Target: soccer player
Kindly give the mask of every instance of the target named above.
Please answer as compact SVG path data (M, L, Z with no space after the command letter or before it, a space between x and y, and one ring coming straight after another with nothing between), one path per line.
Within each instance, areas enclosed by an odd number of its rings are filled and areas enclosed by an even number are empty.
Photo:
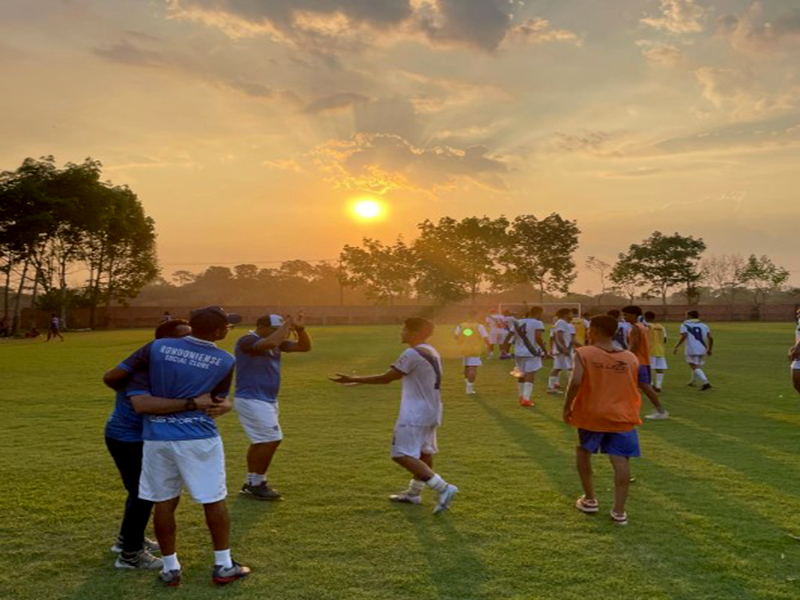
M173 318L171 314L168 310L165 310L162 315L161 318L161 322L168 322L172 320L173 320Z
M543 333L545 329L544 324L541 320L543 313L543 307L535 306L529 309L526 318L516 320L512 326L512 334L514 338L516 370L518 374L518 400L520 405L524 407L531 407L535 404L531 399L536 372L542 368L542 357L546 354L544 350Z
M574 347L575 327L566 321L571 318L572 311L568 308L560 308L556 314L557 320L551 331L551 338L553 341L554 365L548 380L548 393L557 394L561 393L560 386L560 374L562 370L569 371L572 369L572 352Z
M654 383L654 390L658 393L662 392L664 376L668 366L666 358L666 352L667 332L665 327L660 323L656 322L656 314L652 311L645 311L644 317L650 333L650 362L651 370L655 372Z
M60 338L63 343L65 341L60 332L60 320L58 316L52 312L46 341L50 342L50 339L56 337Z
M696 379L701 383L701 391L708 391L712 387L702 368L705 363L706 357L712 355L714 342L709 326L699 320L699 312L695 310L687 311L687 320L680 326L680 337L673 351L675 355L682 344L686 343L685 353L687 362L692 372L692 379L688 385L694 387Z
M257 320L256 328L239 339L235 347L236 365L236 378L235 407L243 427L251 442L247 455L248 474L240 493L259 500L276 500L281 498L281 494L267 484L266 473L283 438L279 420L278 396L281 379L281 358L283 353L309 352L312 346L310 337L305 328L304 316L301 311L295 316L284 319L278 314L265 315ZM289 340L293 332L298 341Z
M468 320L457 325L454 335L459 347L463 360L466 394L471 396L476 393L474 388L478 370L482 363L481 356L486 348L492 346L489 335L483 325L477 322L477 311L471 309L468 313Z
M434 324L423 318L410 318L405 321L401 334L401 341L409 346L387 372L379 375L357 376L338 374L331 380L340 384L387 384L402 378L402 392L399 417L396 423L391 452L392 460L412 474L408 489L390 497L390 501L417 504L421 503L421 495L426 485L439 493L438 501L433 513L437 513L448 508L458 490L433 471L433 455L437 453L437 428L441 425L442 407L440 386L442 375L441 359L437 351L427 342L434 330Z
M792 361L791 367L793 384L797 392L800 393L800 308L796 311L797 323L795 334L795 345L790 349L789 356L790 361Z
M486 321L489 327L490 346L488 358L491 359L494 357L494 349L497 345L498 355L502 354L501 346L504 344L507 333L504 316L499 309L487 316Z
M588 331L588 320L581 317L580 311L575 307L572 311L572 316L571 323L575 330L575 337L574 342L576 347L582 346L586 344L586 335Z
M591 461L592 455L599 451L608 455L614 471L614 505L609 515L617 525L627 525L626 505L631 478L629 458L641 456L636 426L642 424L639 415L642 400L637 388L638 362L631 352L617 349L611 341L618 327L616 318L606 315L594 317L590 324L590 345L575 349L575 365L568 389L564 409L564 422L578 428L579 444L576 449L576 463L584 494L576 501L576 508L582 512L590 514L599 512L599 503L594 489Z
M212 571L212 583L225 584L249 575L251 569L232 561L230 547L230 522L225 500L227 494L223 445L214 418L201 409L215 407L226 412L233 406L226 398L232 382L234 357L216 346L215 342L226 338L230 325L242 321L240 316L227 313L219 307L209 307L192 312L189 322L193 335L178 339L166 338L152 342L147 357L149 361L149 376L145 386L136 374L127 391L136 411L145 414L143 436L144 440L143 461L138 497L155 503L154 528L162 552L163 568L158 577L168 587L180 586L182 570L176 552L176 531L175 512L185 485L194 499L203 506L214 549L214 567ZM182 412L174 413L177 405Z
M642 310L639 306L625 306L622 310L623 319L631 325L629 337L629 349L636 357L639 363L638 370L638 387L645 394L656 409L653 413L646 415L647 419L666 419L670 416L664 408L652 386L650 359L650 333L646 325L641 322Z
M615 318L618 322L618 328L614 335L612 342L616 348L621 350L628 349L630 326L622 317L620 311L615 309L607 311L607 315Z
M504 339L504 343L501 349L502 350L501 359L513 359L512 351L513 347L511 341L508 335L516 319L510 310L503 310L503 319L505 331L504 332L506 335Z
M162 567L162 561L151 554L159 549L157 542L145 538L145 529L151 514L152 502L138 498L142 462L143 442L143 416L135 411L125 392L125 387L135 372L147 372L149 345L139 350L117 366L108 371L103 378L105 384L116 391L115 407L107 422L105 430L105 442L119 472L124 486L128 493L124 514L117 541L111 550L119 555L114 566L123 569L153 569ZM191 330L186 320L172 320L161 324L156 329L154 338L181 337L191 334Z

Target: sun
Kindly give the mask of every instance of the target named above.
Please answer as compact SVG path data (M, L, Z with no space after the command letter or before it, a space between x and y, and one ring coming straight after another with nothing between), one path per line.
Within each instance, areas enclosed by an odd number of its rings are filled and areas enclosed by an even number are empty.
M351 204L351 211L354 217L362 221L373 221L383 217L386 211L384 205L379 201L371 197L361 197L353 200Z

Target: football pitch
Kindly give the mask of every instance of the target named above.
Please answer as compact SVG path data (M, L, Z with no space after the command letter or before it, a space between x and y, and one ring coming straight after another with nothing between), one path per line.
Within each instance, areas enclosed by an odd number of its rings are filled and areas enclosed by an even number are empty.
M544 395L546 371L539 372L533 410L518 407L510 361L484 361L477 384L478 396L467 398L450 326L439 326L434 342L445 358L443 387L444 415L435 470L461 490L449 511L432 516L435 496L426 489L423 506L390 504L386 496L405 488L410 477L388 458L401 385L340 387L326 379L337 372L365 374L384 371L402 350L397 327L309 327L315 346L310 354L285 356L280 415L285 438L270 472L270 482L284 494L283 502L267 503L239 497L248 443L234 412L219 419L226 452L234 559L253 568L252 577L218 590L209 583L213 555L200 508L185 496L178 513L178 551L185 575L181 589L162 590L153 572L118 571L109 550L119 528L125 494L102 437L114 394L101 384L101 374L151 338L150 330L66 334L67 342L0 341L0 400L3 409L0 472L0 597L14 600L184 598L266 598L302 600L457 600L622 598L627 599L800 599L800 539L800 479L800 398L791 387L786 351L793 339L793 323L711 324L717 344L705 370L715 388L705 393L686 387L689 373L681 355L671 358L662 397L672 419L645 423L640 430L643 458L634 461L626 529L610 523L611 469L604 457L594 460L601 514L587 517L573 508L580 489L574 466L575 432L561 421L563 398ZM228 350L247 329L239 326L221 345ZM677 325L669 324L670 348L677 336Z

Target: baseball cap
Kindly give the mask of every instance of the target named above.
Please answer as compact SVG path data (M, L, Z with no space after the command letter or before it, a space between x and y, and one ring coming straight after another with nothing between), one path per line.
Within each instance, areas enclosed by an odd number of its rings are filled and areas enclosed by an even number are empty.
M237 324L242 321L242 317L234 313L228 313L219 306L211 306L199 309L191 311L190 320L190 326L213 327L223 327L229 324Z
M265 315L259 318L257 322L257 327L279 327L284 324L284 319L281 315L275 314L268 314L270 315Z

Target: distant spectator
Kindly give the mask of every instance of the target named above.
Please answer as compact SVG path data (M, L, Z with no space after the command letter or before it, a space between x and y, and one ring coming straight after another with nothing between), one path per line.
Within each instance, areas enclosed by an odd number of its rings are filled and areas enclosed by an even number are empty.
M60 320L56 314L52 312L51 317L50 324L46 341L50 342L50 339L56 337L60 338L62 342L65 341L63 337L60 332Z
M31 339L40 337L41 333L34 327L31 328L31 329L26 332L25 331L24 338L31 338Z
M163 314L162 314L160 322L163 323L173 320L173 318L170 312L165 310Z

